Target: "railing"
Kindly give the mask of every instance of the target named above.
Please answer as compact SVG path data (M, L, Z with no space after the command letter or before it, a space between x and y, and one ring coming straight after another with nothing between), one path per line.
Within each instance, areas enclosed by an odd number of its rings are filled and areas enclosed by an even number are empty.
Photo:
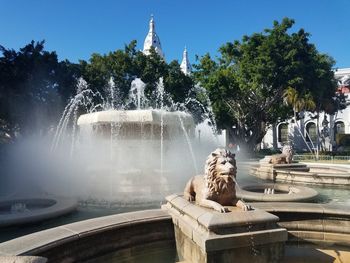
M350 162L350 156L339 156L323 155L319 155L318 160L318 161L335 162ZM305 154L301 155L295 155L293 156L293 160L298 161L317 161L315 155L308 154Z

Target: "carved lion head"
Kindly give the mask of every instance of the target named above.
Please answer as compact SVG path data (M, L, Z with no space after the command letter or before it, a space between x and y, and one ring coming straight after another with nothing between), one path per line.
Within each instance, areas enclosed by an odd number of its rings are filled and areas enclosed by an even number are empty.
M235 187L235 179L237 171L236 161L235 158L235 154L233 154L229 151L224 149L217 149L209 155L206 161L205 168L205 173L204 178L206 182L209 192L219 192L230 188L230 189Z

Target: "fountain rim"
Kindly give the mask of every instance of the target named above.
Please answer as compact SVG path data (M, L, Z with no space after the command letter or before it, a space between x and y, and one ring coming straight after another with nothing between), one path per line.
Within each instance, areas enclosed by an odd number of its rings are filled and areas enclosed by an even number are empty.
M111 110L100 111L91 113L83 114L79 116L77 123L79 126L86 125L100 124L119 123L147 123L161 125L162 122L167 125L174 125L178 123L178 119L181 118L185 125L189 125L194 126L194 121L192 115L188 113L181 111L171 111L173 112L163 110L155 109L129 110L115 110L111 109Z
M16 197L3 199L0 203L0 205L7 205L12 203L19 202L34 204L36 203L41 204L48 204L47 207L21 213L9 214L0 215L0 228L5 227L23 224L38 222L46 220L51 218L60 216L71 212L77 209L78 203L76 199L68 198L53 196L32 196L30 197Z
M275 183L264 183L262 184L251 184L243 186L236 193L238 198L242 198L247 201L268 202L303 202L310 201L314 199L318 196L318 192L311 188L305 186L289 184ZM279 191L274 194L264 194L263 189L270 188ZM261 192L256 192L256 190L263 190Z
M140 226L143 228L150 223L148 229L154 229L154 224L159 225L164 223L171 228L172 220L169 214L163 210L159 209L152 209L118 214L90 219L64 225L27 235L4 242L0 244L0 256L40 255L44 256L49 253L50 255L59 257L63 254L59 252L59 248L75 242L81 242L88 247L85 238L91 239L91 236L112 234L116 231L120 231ZM341 222L348 222L350 217L350 213L346 206L327 204L297 203L285 203L265 202L263 203L249 203L254 207L274 214L288 214L293 215L293 219L280 222L288 231L290 235L287 242L300 242L304 240L314 242L321 242L319 236L327 235L331 242L348 247L350 247L350 243L348 238L350 235L350 229L342 226ZM305 214L310 214L314 215L312 220L306 221L302 225L292 223L297 219L304 220ZM158 237L163 240L171 237L165 231L158 228L159 233ZM326 218L341 220L338 225L322 218ZM315 229L314 219L322 220L322 224ZM149 236L154 237L154 233L149 235L143 234L139 237L145 241ZM50 252L54 251L61 255L53 255ZM326 238L323 242L327 243ZM95 240L97 243L101 240Z

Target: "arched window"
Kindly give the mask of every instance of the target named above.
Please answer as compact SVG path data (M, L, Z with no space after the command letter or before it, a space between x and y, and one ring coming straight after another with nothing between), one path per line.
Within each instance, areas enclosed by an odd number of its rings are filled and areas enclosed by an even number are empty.
M345 134L345 126L344 122L340 121L336 121L338 122L335 122L334 127L334 138L336 138L336 135L339 134Z
M307 132L306 136L306 140L308 141L312 140L310 141L315 142L317 141L317 135L316 124L312 122L310 122L306 124L306 132Z
M286 123L281 123L278 127L278 142L284 143L288 142L288 124Z

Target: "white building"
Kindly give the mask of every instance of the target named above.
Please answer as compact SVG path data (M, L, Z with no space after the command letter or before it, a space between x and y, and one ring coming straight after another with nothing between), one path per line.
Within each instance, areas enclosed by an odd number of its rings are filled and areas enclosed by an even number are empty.
M262 142L261 148L280 148L287 143L292 143L295 149L299 151L306 151L317 148L317 120L314 114L305 111L304 117L295 124L292 119L274 125L269 129ZM346 109L339 111L333 115L321 113L319 119L319 149L327 151L341 151L347 149L350 145L350 105ZM335 76L338 81L339 86L338 91L347 95L347 100L350 104L350 68L335 69Z
M154 19L152 14L149 24L149 31L146 37L144 42L143 53L149 56L151 47L153 47L155 50L159 55L161 57L165 60L165 56L163 51L161 45L160 39L155 30L155 24ZM180 68L184 74L189 75L191 74L192 68L189 60L188 57L187 49L185 48L183 53L183 57Z

